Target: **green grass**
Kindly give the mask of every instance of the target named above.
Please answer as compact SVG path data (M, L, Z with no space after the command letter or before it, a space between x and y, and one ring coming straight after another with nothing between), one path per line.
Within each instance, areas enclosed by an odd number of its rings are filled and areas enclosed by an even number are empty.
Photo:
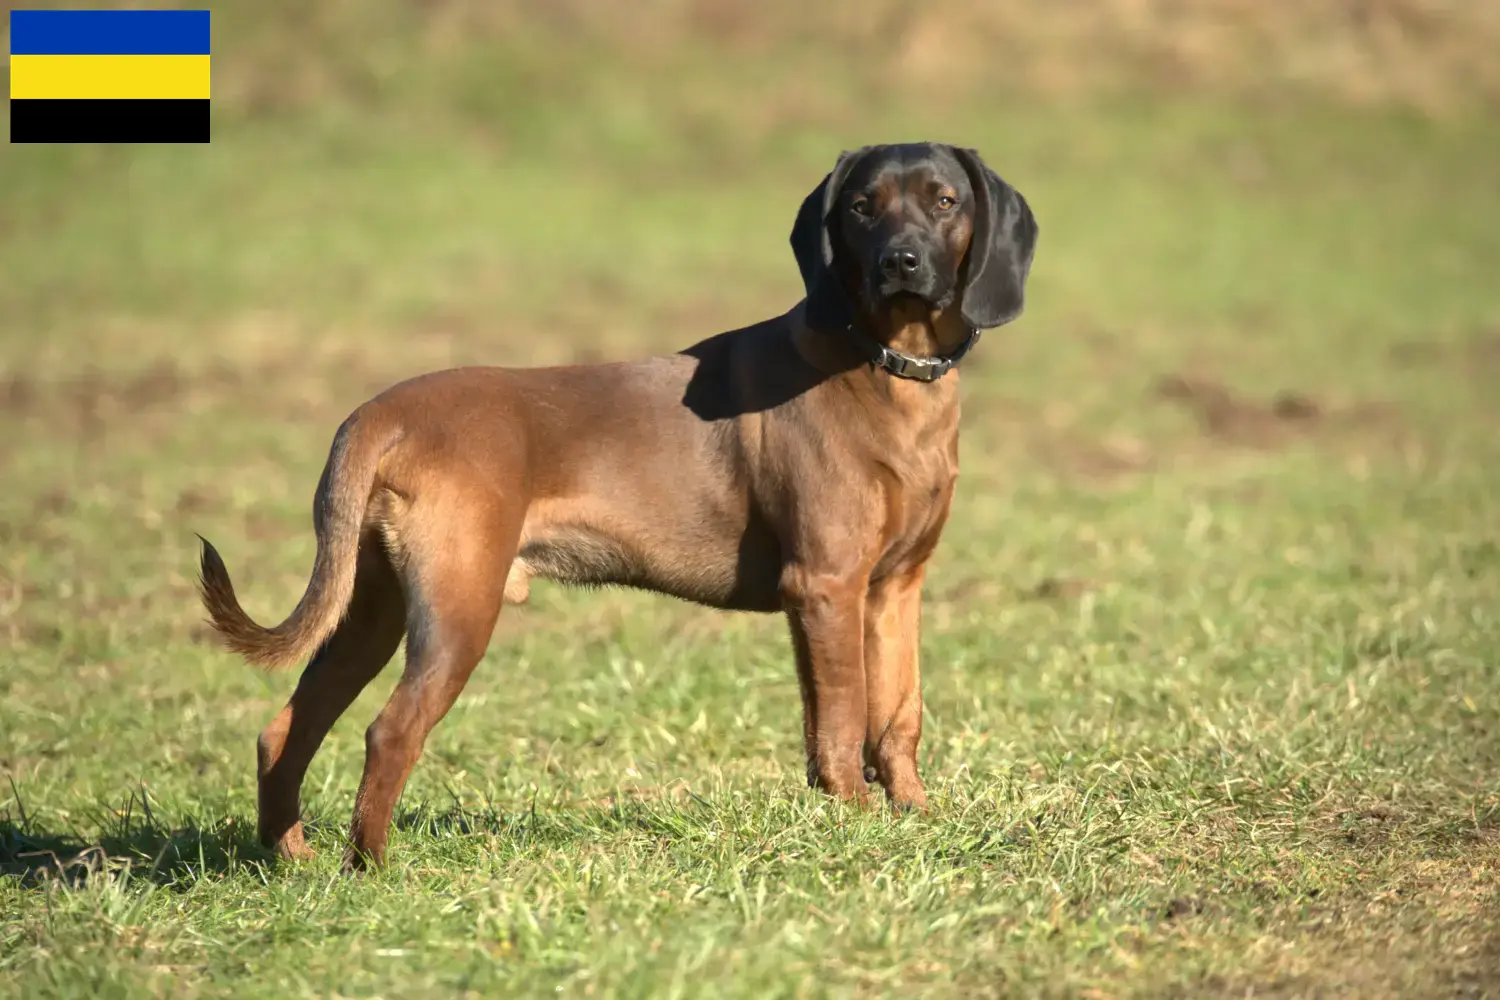
M1492 122L1182 99L1039 107L992 101L780 120L768 110L753 143L729 128L705 134L689 76L629 114L610 102L610 69L577 92L493 103L507 137L407 104L226 115L206 149L8 149L0 169L0 915L0 993L17 996L334 995L840 996L889 994L1094 996L1500 996L1500 294L1499 131ZM786 308L800 292L786 237L796 206L844 145L931 135L975 145L1031 200L1044 230L1024 320L986 336L964 373L963 474L952 520L929 575L924 635L927 815L858 814L803 789L796 684L780 620L710 613L649 595L536 588L532 605L505 612L486 661L431 740L403 798L386 871L351 879L336 872L368 724L396 679L390 668L340 722L311 769L304 802L317 861L278 866L254 842L253 740L295 681L257 673L208 643L192 587L196 530L220 545L252 614L271 621L291 608L311 561L310 496L337 421L377 386L453 361L536 363L664 351Z

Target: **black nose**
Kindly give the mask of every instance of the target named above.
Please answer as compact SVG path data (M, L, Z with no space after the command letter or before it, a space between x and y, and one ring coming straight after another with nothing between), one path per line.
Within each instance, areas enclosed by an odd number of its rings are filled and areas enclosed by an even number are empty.
M879 260L879 266L882 273L891 278L909 277L916 273L920 264L917 254L908 249L886 248L882 253Z

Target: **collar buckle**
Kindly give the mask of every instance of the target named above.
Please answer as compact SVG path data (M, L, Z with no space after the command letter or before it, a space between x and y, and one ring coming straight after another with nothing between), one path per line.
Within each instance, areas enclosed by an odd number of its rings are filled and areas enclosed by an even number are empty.
M933 382L955 368L978 340L980 331L974 329L965 342L950 355L934 357L920 357L904 354L856 333L857 338L866 342L871 349L871 363L898 377L925 382Z

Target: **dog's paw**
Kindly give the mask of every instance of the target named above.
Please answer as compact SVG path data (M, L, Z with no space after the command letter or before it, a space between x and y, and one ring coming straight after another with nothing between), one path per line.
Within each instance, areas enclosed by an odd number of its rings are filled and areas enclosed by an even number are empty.
M291 862L303 862L311 860L316 856L316 852L306 844L300 825L284 835L272 845L272 849L278 858Z
M888 790L888 798L892 808L898 813L925 812L928 805L928 799L925 790L919 782L909 787L896 787Z

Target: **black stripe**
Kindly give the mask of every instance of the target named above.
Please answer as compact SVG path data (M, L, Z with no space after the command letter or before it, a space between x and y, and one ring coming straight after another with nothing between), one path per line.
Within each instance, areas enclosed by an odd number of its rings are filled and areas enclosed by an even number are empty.
M10 141L14 143L63 142L208 142L210 138L210 103L208 99L184 100L72 100L10 99Z

